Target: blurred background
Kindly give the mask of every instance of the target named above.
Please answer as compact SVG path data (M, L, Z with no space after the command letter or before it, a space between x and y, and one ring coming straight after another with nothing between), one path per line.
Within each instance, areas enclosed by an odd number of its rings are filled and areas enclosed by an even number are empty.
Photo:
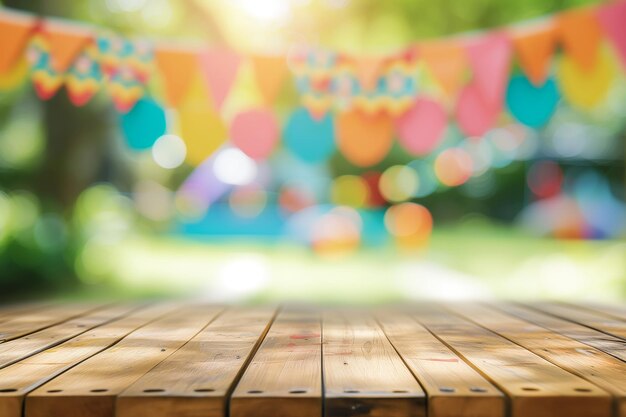
M475 129L459 121L464 115L443 92L419 58L404 56L411 44L494 32L497 28L542 23L547 16L577 7L600 5L594 0L238 0L29 0L0 0L3 7L92 25L119 35L227 49L241 55L282 56L290 71L273 100L256 113L258 97L247 62L239 64L235 84L215 120L179 110L159 99L170 92L155 76L154 100L144 97L128 112L118 110L102 88L87 104L77 107L62 88L46 101L28 79L9 87L0 76L0 298L7 302L36 297L107 297L192 296L215 301L258 301L303 300L320 302L372 303L433 298L453 299L476 298L626 300L626 85L624 64L608 40L602 39L594 82L579 94L577 71L569 70L560 46L550 56L542 89L528 87L528 73L515 54L507 71L505 105L488 127ZM412 65L407 90L430 93L419 111L427 120L405 116L406 108L393 114L394 140L372 155L361 155L361 148L376 147L367 141L387 124L337 116L335 109L319 114L307 102L307 60L311 50L301 53L302 45L344 56L376 57L402 54ZM194 155L190 138L214 137L220 131L209 152ZM412 132L425 124L424 132L437 131L427 143L413 141ZM548 118L532 112L551 101ZM440 127L430 125L442 112L446 112ZM484 117L468 109L470 121ZM267 126L266 109L276 123Z

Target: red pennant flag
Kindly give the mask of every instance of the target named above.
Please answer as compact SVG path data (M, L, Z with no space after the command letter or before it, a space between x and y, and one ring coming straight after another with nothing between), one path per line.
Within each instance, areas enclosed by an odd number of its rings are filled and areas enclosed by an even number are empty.
M94 35L89 29L74 25L70 25L50 20L45 20L42 31L50 50L52 68L59 73L64 73L70 66L78 55L90 42L94 40Z
M492 32L472 41L467 46L467 50L471 66L473 70L473 82L483 95L485 100L492 106L501 107L504 94L507 85L511 52L511 44L506 34L499 32Z
M599 8L597 13L600 23L617 51L625 67L626 67L626 1L619 1L613 3L607 4Z
M225 49L212 49L204 52L200 56L200 67L208 85L216 108L220 109L229 93L237 75L237 71L241 62L241 58L233 52Z
M287 67L285 57L253 56L252 61L253 69L259 90L266 103L270 104L275 100L279 93L284 79L287 74L288 69Z
M556 32L553 21L547 22L547 24L527 30L520 31L514 34L513 43L521 66L527 76L532 83L537 86L543 85L547 77L550 63L556 46Z
M599 48L602 38L602 31L596 15L589 9L575 9L559 14L556 18L557 30L557 34L566 52L580 67L584 72L591 72L594 68L597 61Z
M28 16L16 13L2 12L0 15L0 74L8 73L13 68L23 52L34 29L36 24L36 20Z
M155 51L155 58L157 67L161 74L163 82L165 86L166 99L169 105L173 107L178 107L186 95L191 84L199 68L198 52L193 50L175 49L157 48Z

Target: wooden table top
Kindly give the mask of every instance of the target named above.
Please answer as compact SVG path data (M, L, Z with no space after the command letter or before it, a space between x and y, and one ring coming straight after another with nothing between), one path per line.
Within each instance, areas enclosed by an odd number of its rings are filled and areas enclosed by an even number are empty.
M172 301L151 303L73 304L37 303L0 307L0 417L359 417L510 417L626 417L626 305L543 303L528 304L508 303L417 304L392 307L356 308L326 308L295 306L271 307L261 306L241 307Z

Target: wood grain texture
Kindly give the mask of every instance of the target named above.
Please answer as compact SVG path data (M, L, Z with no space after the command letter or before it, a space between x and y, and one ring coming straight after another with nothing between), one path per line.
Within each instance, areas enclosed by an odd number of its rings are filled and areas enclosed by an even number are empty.
M415 317L441 340L472 365L509 397L509 412L512 417L611 417L612 398L609 394L592 384L568 372L504 338L469 321L430 304L419 309Z
M618 417L626 417L626 363L597 349L577 341L516 317L511 316L488 307L473 304L471 305L457 305L449 307L459 314L523 347L562 368L585 379L612 394L615 401L615 409L619 411Z
M536 324L552 331L563 335L605 352L623 361L626 361L626 344L622 339L612 336L606 334L582 325L553 316L527 307L519 304L506 303L499 303L491 305L494 307L509 314L519 317L525 320Z
M424 392L393 347L377 323L364 311L326 312L323 317L323 377L325 393L325 417L367 416L372 417L417 417L426 415L426 404Z
M570 321L578 323L616 337L626 340L626 322L602 313L598 313L583 309L570 305L558 303L533 303L530 307L535 308L539 310Z
M68 340L90 329L129 313L139 306L127 305L116 305L83 315L30 334L27 336L9 341L0 345L0 369L46 349Z
M221 417L226 415L227 411L228 398L237 379L267 330L275 312L274 308L239 308L226 311L185 345L139 379L122 393L117 400L116 417Z
M29 312L34 312L40 309L51 306L51 302L31 302L29 303L19 303L5 304L0 307L0 323L10 319L16 316L21 316Z
M321 322L319 312L289 309L280 313L272 325L265 339L246 370L231 397L230 417L290 417L296 415L300 417L322 417Z
M89 312L95 311L106 306L103 304L71 304L69 305L55 305L39 309L15 316L6 321L2 322L0 328L0 343L4 343L17 338L30 334Z
M575 307L591 310L596 312L605 314L621 320L626 321L626 304L605 304L590 302L586 302L584 303L578 303L574 304L574 308Z
M402 312L387 312L377 314L379 322L385 334L424 389L428 396L428 417L504 417L505 407L505 399L502 393L415 320Z
M25 395L61 374L82 361L108 348L131 332L151 321L156 319L163 315L172 311L173 306L159 304L154 306L143 308L124 317L91 330L55 347L44 351L0 370L0 417L20 417L22 413Z
M29 394L26 399L25 410L25 417L114 417L115 397L151 369L178 349L205 327L220 312L219 308L199 305L186 307L136 330L112 347L92 357Z

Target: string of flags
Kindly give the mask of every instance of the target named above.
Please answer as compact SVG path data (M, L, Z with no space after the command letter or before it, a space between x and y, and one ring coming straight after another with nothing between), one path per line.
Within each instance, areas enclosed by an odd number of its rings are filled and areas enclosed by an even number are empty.
M164 133L175 132L185 141L187 162L197 167L228 140L254 160L266 159L280 141L304 162L317 163L328 159L337 149L354 165L365 167L381 162L396 139L409 154L420 156L432 152L443 137L447 125L453 121L467 137L482 136L507 116L529 127L540 128L549 121L562 97L572 106L584 110L602 105L616 77L626 69L626 0L620 0L597 6L573 9L524 24L468 35L417 43L388 56L356 56L317 47L298 47L283 56L243 55L229 49L125 37L87 25L0 9L0 92L14 89L30 79L39 98L49 100L63 87L72 103L81 107L97 94L104 91L120 114L120 124L131 148L148 149ZM299 101L282 126L274 107L288 81L296 87ZM174 122L165 109L175 109Z

